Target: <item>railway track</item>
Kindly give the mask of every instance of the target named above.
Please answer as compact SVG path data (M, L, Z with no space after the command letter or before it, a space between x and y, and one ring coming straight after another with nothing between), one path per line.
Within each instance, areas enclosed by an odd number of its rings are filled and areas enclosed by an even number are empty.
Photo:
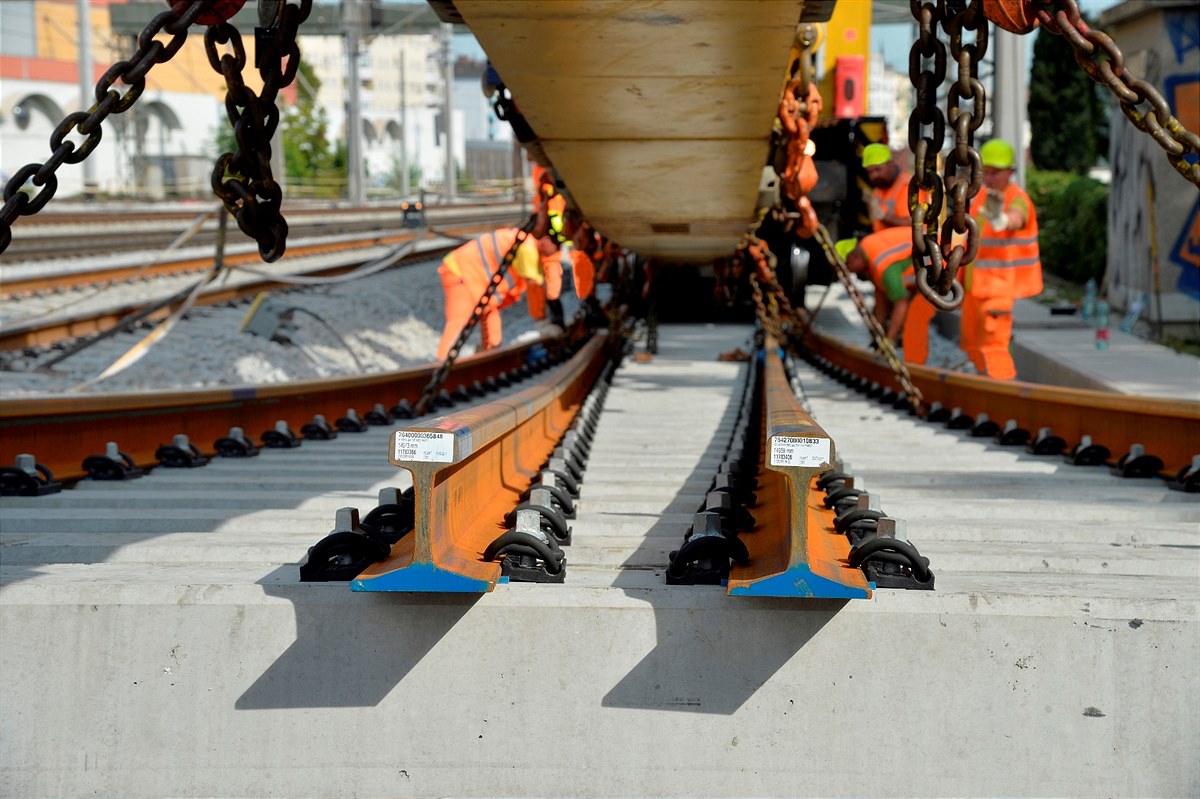
M141 207L125 210L99 210L90 213L48 212L22 219L4 256L5 264L47 261L71 258L93 258L99 253L152 252L162 250L195 224L196 230L188 237L189 245L211 250L215 243L218 225L215 206L208 210L196 205L194 210L157 210ZM289 209L287 214L291 235L297 238L323 237L375 231L403 226L405 207L401 204L348 207L327 204L323 206L308 205ZM457 224L474 219L487 219L506 209L512 216L519 213L519 204L508 202L457 204L452 207L428 206L424 216L430 224ZM226 234L230 245L252 245L253 241L232 224ZM14 289L5 286L0 292L13 293Z
M379 259L392 259L398 263L416 256L428 257L453 247L463 238L514 221L512 206L448 214L443 227L374 231L367 237L351 234L295 240L281 263L264 267L252 242L231 247L223 259L223 276L215 281L213 254L198 247L157 259L131 263L121 254L82 264L47 266L43 263L6 265L0 289L0 350L21 350L103 332L137 315L137 321L153 321L171 312L171 303L138 316L148 306L187 291L202 278L210 281L194 302L202 306L236 301L264 291L290 286L302 280L343 275Z
M406 719L418 715L429 729L463 730L488 762L525 772L536 770L542 746L559 739L565 758L586 758L579 737L557 737L558 723L532 723L529 709L543 703L596 729L590 756L627 757L640 745L617 733L630 710L658 714L711 767L672 776L674 788L714 796L739 792L722 774L727 767L760 769L759 786L773 792L798 779L814 756L833 768L808 777L824 792L894 793L901 773L904 794L986 792L1019 782L1031 791L1178 795L1195 769L1161 771L1151 765L1164 755L1182 764L1200 735L1187 703L1154 698L1185 695L1196 674L1200 504L1156 479L1123 479L923 421L852 390L803 361L717 362L715 356L750 337L749 328L663 327L655 360L604 367L609 350L594 340L554 367L433 420L403 420L246 458L221 457L196 469L156 467L144 478L82 482L56 495L0 499L3 594L19 656L8 656L8 691L34 697L27 711L51 717L60 703L78 703L67 744L112 717L171 702L172 690L229 736L252 734L269 716L236 711L354 713L402 750L419 744ZM790 580L792 600L737 597L738 563L725 586L669 584L687 540L726 539L716 516L733 516L713 491L730 465L775 435L831 440L851 483L875 537L905 532L879 518L896 519L936 573L935 591L877 588L869 600L798 598L816 579ZM250 438L282 418L296 428L318 407L327 419L416 391L424 371L402 385L397 377L261 390L252 396L199 392L131 407L129 399L62 398L35 410L5 402L2 439L58 454L88 436L88 452L115 438L140 469L156 463L149 450L183 430L200 450L237 420ZM497 519L523 503L555 502L531 494L577 457L580 438L588 440L561 584L507 582L495 560L455 567L509 525L550 536L554 525ZM94 680L33 694L36 670L16 664L66 662L64 645L35 642L29 621L62 606L64 642L105 635L167 669L161 683L137 672L97 700L79 701ZM301 583L300 567L331 532L369 539L389 527L367 517L378 504L403 504L410 480L416 474L414 505L383 516L412 512L414 525L352 587L402 591L383 603L337 582ZM853 742L865 724L887 724L878 705L933 681L960 686L955 704L926 700L904 743L876 751L870 769L856 772ZM795 520L760 463L752 525L740 532L754 564L773 556L787 574L798 551ZM402 763L434 791L516 792L519 784L495 765L451 773L425 769ZM988 751L954 743L964 723L988 739L1010 735L1026 767L1019 776L994 768ZM1172 730L1153 748L1106 766L1111 727ZM216 793L254 792L255 767L219 744L198 763L226 762ZM512 348L461 362L451 385L529 361L528 348ZM450 436L448 455L399 456L398 431ZM374 739L352 748L332 740L317 764L377 758L383 751ZM609 785L597 770L552 770L555 785L532 795L560 795L574 778ZM464 589L451 575L475 574L484 565L489 576L463 600L411 591ZM1065 767L1046 742L1068 736L1088 768ZM178 732L162 753L197 749L203 724ZM806 730L804 716L845 714L847 729ZM335 692L313 675L337 666L348 676ZM851 538L810 523L806 537L842 538L841 567ZM254 647L226 631L232 613L254 634ZM210 663L238 664L219 685L204 678ZM745 401L759 378L779 396ZM163 622L135 630L136 607ZM20 729L10 740L18 753L35 744ZM474 533L433 530L454 519ZM952 751L959 760L950 773L936 768ZM488 508L485 517L461 516L462 508ZM704 556L689 573L705 582ZM278 631L294 612L294 636ZM634 759L630 779L648 779ZM323 793L328 774L307 784ZM117 785L120 769L99 775ZM528 746L510 745L520 729Z

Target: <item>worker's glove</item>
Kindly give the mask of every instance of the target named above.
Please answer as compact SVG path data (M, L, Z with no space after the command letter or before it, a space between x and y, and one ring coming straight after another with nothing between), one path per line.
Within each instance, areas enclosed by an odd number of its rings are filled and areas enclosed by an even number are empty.
M869 209L869 217L871 221L878 221L884 218L884 212L878 197L872 193L864 197L867 201Z
M1008 220L1005 212L1003 195L988 189L982 211L985 218L996 232L1002 232L1008 228Z

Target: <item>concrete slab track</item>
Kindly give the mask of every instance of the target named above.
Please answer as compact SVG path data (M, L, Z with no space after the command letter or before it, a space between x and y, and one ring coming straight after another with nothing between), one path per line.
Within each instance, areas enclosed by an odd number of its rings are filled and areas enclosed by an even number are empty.
M899 518L938 574L936 592L878 591L872 600L849 602L733 599L717 587L665 587L667 552L678 546L726 440L742 364L716 362L716 353L746 344L747 327L663 327L659 355L650 363L627 362L618 370L599 425L562 586L508 584L485 596L354 594L343 584L299 584L295 563L330 527L337 506L371 507L378 488L406 483L386 460L386 429L185 472L158 472L128 484L86 485L52 499L0 501L0 797L417 796L1194 796L1200 793L1200 624L1200 503L1155 481L1129 481L1004 449L885 410L800 365L810 408L859 478Z

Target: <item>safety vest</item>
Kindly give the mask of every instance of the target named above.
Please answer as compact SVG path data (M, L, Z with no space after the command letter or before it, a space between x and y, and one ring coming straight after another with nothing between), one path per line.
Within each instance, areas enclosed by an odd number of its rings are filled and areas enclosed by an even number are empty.
M899 171L895 180L890 187L884 189L874 188L872 192L885 216L893 216L906 220L911 220L908 203L908 190L912 176L909 172ZM889 227L880 220L873 220L873 232L879 232Z
M503 258L515 240L518 232L516 228L507 228L484 234L454 250L444 258L439 270L458 277L469 291L482 296ZM498 304L510 293L522 294L526 288L525 280L510 267L497 289L494 302Z
M870 268L870 277L873 284L893 302L904 297L915 282L912 266L912 230L908 227L891 227L865 237L859 242L859 246L863 251Z
M1019 230L995 231L989 222L981 217L983 206L986 200L986 190L981 190L973 200L970 213L979 223L980 245L976 258L965 270L964 289L976 297L1000 297L1021 298L1039 294L1043 287L1038 240L1038 226L1034 206L1027 194L1019 187L1011 183L1005 188L1003 208L1008 211L1018 199L1024 202L1027 212L1027 224Z

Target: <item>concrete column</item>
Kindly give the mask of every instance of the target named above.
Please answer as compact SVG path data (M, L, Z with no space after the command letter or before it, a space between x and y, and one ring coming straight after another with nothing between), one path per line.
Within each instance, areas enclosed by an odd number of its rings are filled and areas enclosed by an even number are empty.
M1009 142L1016 148L1018 155L1014 177L1018 185L1025 186L1025 127L1027 112L1027 74L1025 37L1017 35L994 26L992 32L995 57L993 95L989 104L989 110L993 118L993 135Z
M362 4L357 0L342 0L343 20L345 27L345 46L347 62L347 148L348 170L348 201L354 205L362 205L365 200L362 143L362 120L360 102L360 84L358 64L361 32L361 16Z
M453 101L454 67L452 49L453 24L443 23L441 27L441 39L444 80L443 116L445 137L444 198L446 202L452 202L456 195L456 182L453 140Z
M400 115L401 125L400 162L402 174L401 179L401 192L403 197L407 198L411 191L409 171L410 169L408 155L407 140L409 135L406 67L407 53L406 48L402 47L400 63Z
M78 18L78 72L81 110L85 110L92 106L95 100L94 94L93 63L91 40L90 5L89 0L77 0ZM84 192L86 198L91 198L96 188L96 163L89 158L82 161Z

